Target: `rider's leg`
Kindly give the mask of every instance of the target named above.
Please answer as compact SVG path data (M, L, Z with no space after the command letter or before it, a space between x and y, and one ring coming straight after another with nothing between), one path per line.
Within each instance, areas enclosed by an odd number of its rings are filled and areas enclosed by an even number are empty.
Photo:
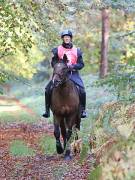
M49 81L49 82L45 88L45 110L46 108L44 115L43 113L43 117L47 118L50 117L50 109L51 101L52 87L52 81Z
M81 106L81 118L86 118L87 117L86 108L86 93L84 87L81 87L79 86L80 102Z

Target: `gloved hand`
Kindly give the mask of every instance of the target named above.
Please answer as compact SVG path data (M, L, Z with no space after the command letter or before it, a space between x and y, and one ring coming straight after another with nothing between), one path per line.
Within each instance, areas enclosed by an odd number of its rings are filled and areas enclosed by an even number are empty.
M71 71L73 71L74 67L74 65L68 65L68 69Z

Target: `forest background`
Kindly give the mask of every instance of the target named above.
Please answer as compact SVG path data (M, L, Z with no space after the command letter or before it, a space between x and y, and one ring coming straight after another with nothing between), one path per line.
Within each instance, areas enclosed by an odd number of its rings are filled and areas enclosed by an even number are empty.
M73 1L69 0L59 0L55 1L51 0L0 0L0 90L1 96L14 96L21 100L24 104L28 105L39 117L44 109L44 88L52 72L50 64L51 56L51 49L61 43L60 32L65 29L69 29L73 31L73 43L83 51L83 55L85 66L80 72L85 83L87 95L87 109L90 116L84 123L83 121L81 136L84 142L81 154L82 162L90 154L88 146L91 136L96 136L96 147L93 151L96 155L97 159L100 159L100 163L94 167L92 172L90 173L90 177L94 176L105 177L107 171L109 171L108 178L124 179L133 179L135 176L135 165L132 158L135 157L133 150L135 147L134 142L135 130L135 40L135 0L77 0ZM1 119L1 123L11 123L11 117L0 110ZM111 149L108 144L112 139L112 134L114 138ZM12 87L9 93L8 86ZM103 96L102 100L98 96Z

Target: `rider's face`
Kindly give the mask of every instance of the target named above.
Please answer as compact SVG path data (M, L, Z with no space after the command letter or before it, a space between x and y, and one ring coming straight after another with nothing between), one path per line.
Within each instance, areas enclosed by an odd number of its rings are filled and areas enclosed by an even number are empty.
M63 38L64 43L70 43L71 41L71 37L67 35L66 34Z

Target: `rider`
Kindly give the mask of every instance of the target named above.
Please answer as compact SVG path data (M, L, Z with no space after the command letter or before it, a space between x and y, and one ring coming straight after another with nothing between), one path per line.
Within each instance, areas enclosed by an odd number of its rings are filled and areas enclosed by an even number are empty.
M71 80L76 84L79 89L80 102L81 106L81 118L86 118L87 116L87 114L85 110L86 104L86 94L83 82L79 74L78 70L82 69L84 66L82 55L80 48L75 48L77 47L73 46L72 41L73 36L71 31L69 30L64 30L61 34L62 41L63 41L62 45L61 45L56 48L52 49L53 56L51 62L51 66L54 67L54 66L58 61L62 59L64 54L66 54L68 58L69 61L67 65L70 70L70 80ZM46 111L43 115L43 117L50 117L50 106L51 102L52 84L52 79L47 85L45 89L45 103Z

